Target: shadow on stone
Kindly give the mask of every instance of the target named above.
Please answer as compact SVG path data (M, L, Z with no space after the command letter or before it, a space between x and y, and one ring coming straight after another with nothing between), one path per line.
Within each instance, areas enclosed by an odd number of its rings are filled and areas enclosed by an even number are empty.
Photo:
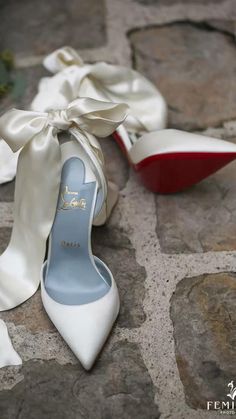
M66 419L130 419L134 417L138 419L157 419L160 415L157 407L154 403L154 388L150 377L141 357L138 346L134 343L122 342L117 342L111 348L109 353L104 353L91 372L87 373L78 365L61 365L54 361L29 361L24 364L22 370L25 378L11 390L0 392L0 405L1 419L27 418L32 419Z
M117 283L120 295L121 305L120 314L118 320L118 325L121 327L125 327L129 328L138 327L145 321L145 314L143 310L142 304L145 294L144 282L146 278L146 273L144 268L137 263L135 256L135 252L127 235L121 228L112 226L108 225L94 229L93 240L93 244L94 254L96 255L106 262L108 266L111 270Z

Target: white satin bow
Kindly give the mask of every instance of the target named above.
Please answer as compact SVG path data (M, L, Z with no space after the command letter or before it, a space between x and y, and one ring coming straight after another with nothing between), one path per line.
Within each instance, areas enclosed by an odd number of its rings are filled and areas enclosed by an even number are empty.
M61 155L57 135L59 131L71 129L73 133L76 127L78 134L74 138L81 142L82 146L94 149L96 142L92 134L102 137L110 135L124 119L127 114L127 106L123 104L117 104L99 101L87 98L81 98L70 103L66 109L53 111L47 113L31 112L14 109L9 111L0 118L0 135L14 152L22 148L19 156L15 191L14 224L11 239L8 247L0 257L0 311L12 308L20 304L36 292L40 279L40 272L45 253L46 241L51 229L55 213L59 190L61 167Z
M51 77L42 78L39 84L39 91L31 105L31 109L43 111L53 108L57 109L63 108L71 101L79 97L91 97L100 100L108 100L117 103L125 103L129 106L130 110L129 114L124 123L124 125L128 131L139 133L149 132L165 128L167 120L167 108L166 103L163 97L156 87L141 74L130 68L117 65L113 65L103 62L92 64L85 64L82 59L73 48L67 47L63 47L53 52L44 59L44 66L53 73L58 73Z
M53 73L58 73L51 77L42 78L39 84L39 91L31 105L31 109L37 111L47 111L51 109L62 109L68 106L70 102L79 97L89 97L100 100L111 101L115 103L126 103L130 108L130 112L124 123L124 125L128 131L140 134L147 131L149 132L165 128L167 120L167 107L164 98L155 86L139 73L132 69L117 65L113 65L103 62L92 64L85 64L81 58L73 48L68 47L64 47L55 51L44 59L44 66ZM13 179L15 175L18 155L12 153L8 146L0 138L0 184Z

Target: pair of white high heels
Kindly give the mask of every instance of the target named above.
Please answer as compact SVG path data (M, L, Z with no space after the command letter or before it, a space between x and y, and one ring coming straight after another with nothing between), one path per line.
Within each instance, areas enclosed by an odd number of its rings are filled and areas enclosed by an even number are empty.
M0 258L0 310L8 310L22 303L37 291L40 280L43 305L49 316L62 336L86 369L91 368L106 339L119 312L119 296L113 276L107 266L99 259L92 255L90 239L92 224L100 225L105 222L117 198L117 191L107 183L101 149L95 137L104 137L116 131L115 136L133 166L146 186L155 191L164 192L174 192L198 181L236 157L236 145L227 142L173 130L165 130L167 111L165 101L155 87L137 72L117 66L101 63L92 65L84 64L75 51L67 47L57 51L45 59L46 66L58 74L41 81L38 94L32 104L33 111L10 110L0 118L0 135L16 154L12 156L8 149L7 159L14 163L20 150L17 173L15 197L14 225L9 246ZM60 147L57 136L61 132L66 133L67 141ZM49 247L47 262L43 263L48 235Z

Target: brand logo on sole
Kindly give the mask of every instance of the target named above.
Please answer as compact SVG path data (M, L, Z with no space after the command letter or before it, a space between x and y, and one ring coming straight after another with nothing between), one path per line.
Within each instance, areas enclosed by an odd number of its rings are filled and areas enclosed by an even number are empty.
M86 209L86 200L83 198L79 199L77 198L79 194L79 193L74 191L70 191L68 186L63 187L63 188L60 196L61 200L58 210L67 210L76 209L78 208L84 210ZM66 200L66 195L68 196L72 196L74 197L69 200Z

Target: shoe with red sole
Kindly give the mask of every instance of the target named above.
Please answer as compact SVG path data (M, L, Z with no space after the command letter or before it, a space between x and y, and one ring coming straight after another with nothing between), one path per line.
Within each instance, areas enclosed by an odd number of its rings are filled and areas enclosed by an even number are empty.
M236 145L229 142L176 130L166 129L167 117L167 105L162 95L152 83L135 70L121 66L100 62L93 64L84 63L75 50L69 47L64 47L55 51L44 59L44 66L55 75L41 79L39 86L39 91L31 105L32 110L47 111L53 108L61 109L70 101L79 97L89 97L101 100L109 100L116 103L126 103L130 109L129 115L113 136L121 147L133 168L144 185L153 192L164 193L174 193L189 187L207 177L236 158Z
M141 182L149 189L154 192L165 194L179 192L202 180L236 159L236 145L226 141L173 129L167 129L145 134L138 139L133 135L129 135L122 125L113 135L118 144L126 156L130 164L137 174Z

